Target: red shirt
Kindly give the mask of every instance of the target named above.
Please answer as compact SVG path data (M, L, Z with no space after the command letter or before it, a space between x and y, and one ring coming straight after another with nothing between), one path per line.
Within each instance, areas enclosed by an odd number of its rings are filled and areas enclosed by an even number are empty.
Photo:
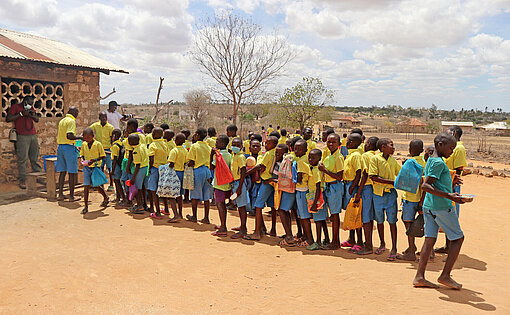
M14 121L17 134L22 135L35 135L36 131L35 124L32 118L24 116L18 118ZM8 113L14 115L19 113L23 111L23 105L21 104L13 104L9 109ZM33 106L31 109L34 110Z

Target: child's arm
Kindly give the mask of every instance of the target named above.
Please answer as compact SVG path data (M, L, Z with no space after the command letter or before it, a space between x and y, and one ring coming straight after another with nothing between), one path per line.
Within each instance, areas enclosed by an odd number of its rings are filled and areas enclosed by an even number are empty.
M363 189L365 185L368 178L368 174L365 169L361 178L361 182L360 182L358 190L355 196L355 199L354 203L359 203L359 202L361 198L361 192Z
M384 184L394 185L394 181L393 180L389 180L379 177L381 176L374 175L370 175L370 179L375 182L379 183Z
M264 172L266 167L265 166L261 164L258 164L256 165L249 170L247 171L246 175L251 175L251 174L256 172L256 171L260 170L261 174L262 173Z
M213 148L212 147L210 157L210 161L209 166L210 164L210 170L214 170L215 168L215 164L214 166L213 161L215 156L216 150L217 149Z
M242 193L242 189L246 175L246 168L245 166L241 168L241 172L239 182L239 186L237 190L236 189L236 194L239 195Z
M333 178L336 180L341 181L343 180L343 170L337 173L334 173L326 169L326 168L322 162L319 162L318 166L320 171L324 172L324 173Z
M116 168L117 164L117 157L113 157L112 162L112 174L113 174Z
M301 184L302 183L303 173L304 172L298 172L297 177L297 183Z
M174 164L176 163L173 162L169 162L169 166L170 168L174 168Z
M135 170L133 174L132 178L135 179L138 173L140 168L140 164L135 164Z
M151 156L149 156L149 168L152 168L154 164L154 158L155 156L153 155Z
M428 193L441 197L449 199L457 203L461 204L465 203L458 193L448 193L437 189L432 185L436 180L436 178L428 176L427 176L422 186L422 190L427 193Z
M349 194L352 195L354 191L355 188L358 187L359 182L361 178L361 169L358 169L356 172L356 174L351 186L350 186L349 190Z
M131 151L133 150L129 151L127 164L126 171L127 174L131 174L131 164L133 160L133 151Z
M321 182L317 182L319 183L316 183L316 188L315 192L314 201L311 207L310 208L310 212L317 212L317 204L321 191Z

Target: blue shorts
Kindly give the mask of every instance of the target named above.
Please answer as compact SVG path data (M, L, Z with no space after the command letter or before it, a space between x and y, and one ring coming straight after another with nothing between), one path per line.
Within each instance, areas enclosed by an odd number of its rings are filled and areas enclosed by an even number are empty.
M147 190L152 191L157 191L159 179L159 169L155 167L151 167L149 177L148 179Z
M107 170L110 171L112 170L112 163L111 152L105 150L105 156L102 160L101 168L103 168L105 165Z
M259 189L255 203L255 208L263 208L267 205L269 207L274 207L274 188L272 185L268 184L262 184Z
M240 207L247 206L249 201L248 197L248 193L246 189L246 182L244 181L243 183L242 190L241 194L236 197L233 201L237 207ZM239 186L239 180L237 180L232 183L232 194L236 193L237 190Z
M425 209L423 210L424 216L424 227L425 237L437 238L439 228L441 228L445 233L448 240L453 241L461 238L464 236L459 223L458 217L453 208L448 210L435 210Z
M340 152L344 157L344 158L349 154L348 150L345 146L341 146L340 148Z
M195 200L205 201L209 201L214 192L213 187L210 182L209 184L209 179L211 179L211 174L210 170L207 166L203 165L199 167L194 169L194 189L190 191L190 199Z
M349 194L349 188L352 186L353 182L344 182L344 187L345 189L343 201L343 209L345 210L353 197L354 197L358 190L358 186L354 189L353 194Z
M92 182L91 177L93 168L86 166L84 166L83 169L83 182L84 186L92 186Z
M293 208L295 201L296 197L296 193L294 193L282 192L280 201L279 210L289 211Z
M383 193L383 196L378 196L380 195L373 194L373 199L375 214L375 218L378 224L384 223L385 219L385 212L386 214L386 219L388 223L393 224L398 221L397 216L397 199L398 195L395 189L390 189L392 191Z
M255 209L255 205L258 193L259 190L262 184L262 183L258 182L260 183L253 183L251 188L249 192L250 198L250 206L246 208L248 212L254 213Z
M456 203L455 204L455 208L457 216L460 217L460 204ZM461 190L461 186L459 185L455 186L454 185L453 192L458 193L460 194Z
M135 179L135 182L134 182L137 189L140 190L144 187L145 187L147 188L148 184L148 180L147 173L148 166L140 168ZM132 174L131 177L132 179Z
M405 200L403 200L402 209L402 220L405 221L411 222L415 220L417 209L418 211L419 202L412 202Z
M112 175L113 179L116 180L120 180L122 176L122 171L120 166L118 165L116 165L115 169Z
M296 191L296 192L297 214L300 219L308 219L312 217L312 214L309 212L308 207L308 202L306 196L307 192L309 191Z
M323 196L331 215L341 213L343 202L344 186L343 182L335 181L330 183L326 183L323 193Z
M78 174L78 149L74 145L68 144L59 144L57 151L57 157L56 172L67 172L71 174Z
M327 207L322 207L317 213L314 213L312 214L314 222L323 221L327 220L328 212L326 208Z
M181 186L180 192L181 196L185 194L185 190L183 188L183 183L184 171L176 171L176 173L180 181L180 188Z
M362 222L364 223L368 223L372 222L375 218L375 214L373 198L374 194L373 193L373 186L371 185L367 185L365 186L364 186L361 192L362 206Z

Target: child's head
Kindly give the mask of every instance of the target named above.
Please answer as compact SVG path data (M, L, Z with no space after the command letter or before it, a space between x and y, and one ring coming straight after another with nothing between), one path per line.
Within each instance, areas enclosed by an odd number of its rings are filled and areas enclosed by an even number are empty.
M252 134L250 138L248 139L253 140L254 140L254 139L259 141L261 144L262 140L262 136L259 134Z
M223 134L217 137L216 144L216 148L220 150L225 150L229 143L229 137Z
M186 136L182 133L180 133L175 136L175 144L178 146L182 146L186 139ZM166 135L166 130L165 133Z
M303 136L304 140L308 140L312 138L313 134L313 132L312 128L308 127L307 127L305 128L304 128L303 132Z
M251 130L250 132L249 130L247 138L249 140L251 140L253 134L254 134Z
M425 161L427 161L429 157L433 155L434 151L434 146L428 146L425 150L424 157Z
M278 138L277 138L273 136L269 136L267 139L265 146L266 151L272 150L273 149L277 146L278 142Z
M94 131L90 128L85 128L83 132L83 140L87 142L88 143L92 143L94 140Z
M287 130L285 129L281 129L280 132L281 136L282 136L286 137L287 135Z
M293 150L291 144L292 146L292 139L290 138L289 137L286 141L287 146L289 147L289 151L292 151Z
M99 115L99 120L102 125L105 125L107 122L107 116L106 112L100 112Z
M137 134L130 134L128 137L128 142L130 146L134 147L138 145L139 143L139 135Z
M290 151L294 151L294 147L296 142L300 140L302 140L302 138L298 136L293 138L292 137L291 142L289 148Z
M250 142L250 151L252 155L258 155L261 150L261 141L260 141L256 139L252 139Z
M127 127L123 130L123 137L126 138L128 137L129 133Z
M322 142L326 142L327 140L327 138L330 134L334 133L334 129L330 128L326 129L322 132Z
M170 129L169 125L167 123L163 123L159 126L164 130Z
M230 125L226 128L227 134L227 136L230 137L235 137L237 134L238 129L236 125Z
M377 146L378 148L383 154L384 155L388 156L393 154L395 150L394 147L393 142L391 139L387 138L382 138L377 142Z
M342 137L345 138L347 138L347 133L343 133Z
M137 132L138 126L138 122L135 118L131 118L127 121L126 128L129 134L136 132Z
M122 133L120 129L114 129L112 132L112 140L115 141L121 138Z
M357 133L352 133L347 137L346 148L349 149L355 149L359 147L363 141L362 136Z
M207 130L204 128L198 128L195 133L194 135L198 141L203 141L207 136Z
M409 144L409 154L414 157L415 156L419 156L423 151L423 141L419 139L413 139Z
M272 124L269 124L269 128L272 128Z
M456 139L451 133L444 132L437 135L434 140L435 151L436 151L439 157L443 157L446 158L450 157L457 144L457 140Z
M215 128L213 127L209 127L207 131L208 132L208 136L211 137L215 137L217 133Z
M340 145L340 138L338 134L334 133L331 133L327 138L326 144L331 153L337 152L336 151Z
M364 148L366 152L371 151L376 151L377 149L377 143L379 140L379 138L375 136L372 136L367 139L365 143L365 148Z
M232 140L232 145L231 149L234 154L236 154L240 152L243 146L243 143L241 138L237 137Z
M451 134L455 137L457 141L460 141L461 137L463 133L463 132L462 128L456 125L452 126L450 126L447 130L447 132Z
M191 134L190 130L186 129L184 129L180 131L182 132L180 133L184 134L186 139L188 139Z
M153 139L161 139L163 135L163 129L159 127L157 127L152 129L152 135Z
M174 136L175 136L175 132L171 130L167 129L168 130L164 130L163 137L166 141L171 141Z
M281 136L280 133L276 131L274 131L270 133L269 136L272 136L277 138L278 140Z
M152 131L154 128L154 124L150 122L149 122L145 124L143 128L143 132L144 134L148 134L152 133Z
M317 166L322 157L322 153L321 150L317 149L312 149L309 153L308 160L310 165L313 166Z
M351 134L353 133L360 134L358 135L363 136L363 133L361 129L359 128L355 128L351 130Z
M79 113L79 109L77 107L73 106L71 106L68 111L68 114L72 115L73 117L77 118Z
M294 144L294 151L297 157L301 157L305 155L307 151L307 143L305 140L301 139Z
M287 153L288 153L288 148L286 144L281 143L276 146L275 154L275 158L277 162L279 162L283 160L283 156Z

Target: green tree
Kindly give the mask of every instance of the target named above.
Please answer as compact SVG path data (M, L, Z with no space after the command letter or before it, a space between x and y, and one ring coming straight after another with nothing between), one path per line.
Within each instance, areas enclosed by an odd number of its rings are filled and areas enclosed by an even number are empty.
M281 125L293 127L297 127L303 130L305 126L309 126L320 120L321 113L324 113L323 108L333 100L334 92L323 85L319 78L308 77L304 77L301 82L291 88L287 88L276 104L273 112L275 122Z

